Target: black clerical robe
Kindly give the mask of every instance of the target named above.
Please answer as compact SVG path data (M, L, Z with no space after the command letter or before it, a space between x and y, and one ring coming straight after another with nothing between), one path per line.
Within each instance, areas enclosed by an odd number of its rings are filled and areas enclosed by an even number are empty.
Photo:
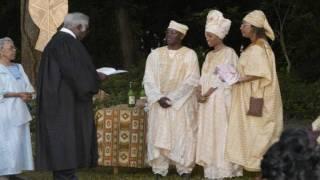
M37 82L37 103L38 107L36 120L37 124L36 128L37 132L36 137L36 158L35 165L37 170L57 170L72 169L86 167L92 167L96 165L98 156L97 151L96 128L95 129L92 101L92 96L98 91L99 79L91 58L83 44L72 36L64 32L58 32L52 38L44 50L40 64Z

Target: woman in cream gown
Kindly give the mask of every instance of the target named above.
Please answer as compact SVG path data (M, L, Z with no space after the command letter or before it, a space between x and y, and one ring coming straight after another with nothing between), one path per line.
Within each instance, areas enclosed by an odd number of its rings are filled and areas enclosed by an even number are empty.
M277 141L281 133L283 126L282 104L280 90L276 70L275 57L269 44L267 38L274 40L274 34L263 12L259 10L254 10L244 17L243 22L240 29L242 33L243 37L250 39L251 43L242 53L239 59L238 71L240 75L239 82L233 87L231 109L230 115L226 149L226 156L229 160L242 166L249 171L260 171L260 163L264 154L273 143ZM248 115L249 106L251 97L260 98L264 100L262 111L262 116L258 116Z
M208 45L214 49L207 54L206 59L203 65L198 92L198 100L199 104L198 121L199 125L198 130L197 144L196 159L196 163L203 166L205 179L222 179L228 177L242 176L242 170L240 167L225 160L224 155L228 123L231 101L231 87L227 82L223 82L218 76L216 72L217 65L227 64L235 68L238 59L237 55L233 49L224 45L223 39L227 34L231 25L231 21L223 17L222 13L216 10L213 10L208 13L205 34Z

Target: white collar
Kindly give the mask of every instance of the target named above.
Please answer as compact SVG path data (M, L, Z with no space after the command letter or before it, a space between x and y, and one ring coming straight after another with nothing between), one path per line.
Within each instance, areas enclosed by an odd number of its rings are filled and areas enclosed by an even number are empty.
M62 29L59 31L67 33L74 37L76 39L77 39L76 35L70 30L66 28L62 27L64 28L60 28Z

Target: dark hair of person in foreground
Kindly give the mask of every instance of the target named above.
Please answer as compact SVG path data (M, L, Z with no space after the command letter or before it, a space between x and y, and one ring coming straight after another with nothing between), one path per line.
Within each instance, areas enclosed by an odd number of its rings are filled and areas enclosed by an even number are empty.
M262 162L261 161L262 177L266 180L316 180L320 179L320 146L312 142L314 140L310 139L312 133L304 129L286 129L282 134L279 141L271 146L264 156Z

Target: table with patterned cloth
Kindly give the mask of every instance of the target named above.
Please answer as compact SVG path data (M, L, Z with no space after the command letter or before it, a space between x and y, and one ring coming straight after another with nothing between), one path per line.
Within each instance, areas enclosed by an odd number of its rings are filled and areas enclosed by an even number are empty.
M97 129L98 147L99 155L98 164L102 166L125 167L132 167L139 168L146 167L145 161L146 155L146 130L147 126L146 121L146 114L142 108L130 107L126 105L120 105L112 107L101 109L96 112L95 117Z

